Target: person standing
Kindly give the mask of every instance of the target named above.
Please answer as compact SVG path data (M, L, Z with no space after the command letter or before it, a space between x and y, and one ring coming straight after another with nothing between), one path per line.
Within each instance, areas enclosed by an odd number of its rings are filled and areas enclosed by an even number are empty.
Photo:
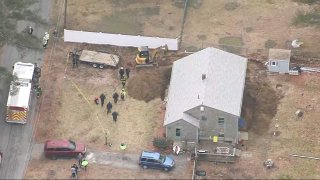
M124 88L126 83L126 79L127 81L126 76L123 75L121 79L120 80L122 84L123 89Z
M124 101L125 94L125 90L126 89L122 88L120 94L121 99Z
M75 164L71 166L71 177L73 178L77 178L77 174L78 168Z
M104 104L104 100L106 99L106 97L103 93L100 95L101 106L102 108Z
M111 113L112 106L111 102L108 102L106 106L107 108L107 114Z
M49 36L48 32L45 32L45 34L43 38L43 47L46 48L47 48L48 42L50 38L50 34Z
M42 41L43 45L43 48L46 49L47 47L48 42L46 38L44 36Z
M131 69L127 68L125 70L127 78L128 80L129 78L129 76L130 70Z
M47 41L49 41L50 37L49 33L47 32L45 32L45 36L44 36Z
M53 37L56 38L58 37L58 33L56 29L53 31Z
M127 147L125 143L121 143L120 146L120 148L123 152Z
M116 104L118 100L119 95L116 91L113 95L114 103Z
M94 99L95 104L98 105L99 105L99 99L100 98L96 97Z
M81 165L82 169L83 167L86 172L86 170L88 165L88 161L85 159L83 159Z
M33 28L30 26L28 26L28 32L31 36L33 32Z
M116 122L117 120L117 116L120 114L116 112L114 112L112 113L113 119L113 121Z
M82 162L84 156L80 153L79 153L77 157L78 161L79 168L81 166L81 162Z
M73 68L78 67L78 54L77 56L76 52L75 50L72 54Z
M120 67L119 71L120 79L124 76L125 71L123 67Z

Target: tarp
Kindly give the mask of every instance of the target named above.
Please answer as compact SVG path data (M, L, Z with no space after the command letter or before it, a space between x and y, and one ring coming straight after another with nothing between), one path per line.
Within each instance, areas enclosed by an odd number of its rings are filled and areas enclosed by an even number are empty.
M64 29L64 41L67 42L90 43L88 44L102 44L119 46L130 47L134 47L147 46L152 49L157 48L161 46L166 45L168 46L168 50L178 50L178 39L154 37L140 36L126 35L95 32L77 31Z

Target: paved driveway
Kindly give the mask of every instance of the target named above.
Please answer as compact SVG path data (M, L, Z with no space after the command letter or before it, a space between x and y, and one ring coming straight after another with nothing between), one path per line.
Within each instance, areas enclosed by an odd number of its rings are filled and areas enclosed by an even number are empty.
M150 169L144 170L138 165L138 162L140 154L132 154L124 152L111 152L94 150L89 148L87 154L86 158L89 162L90 172L94 174L94 173L100 173L93 171L92 166L90 166L94 164L102 167L108 170L112 169L112 171L103 173L103 176L91 176L91 178L95 177L106 178L111 178L112 172L114 178L124 178L128 177L128 172L130 177L139 177L143 179L147 179L159 177L160 179L183 178L189 177L190 171L190 165L192 162L188 154L179 156L172 155L175 161L175 168L168 173L166 173L160 170L154 170ZM57 171L61 171L61 166L74 163L77 160L72 159L71 163L69 159L50 160L46 160L43 154L43 144L35 144L33 148L32 158L38 162L45 161L46 167L50 166L49 170ZM37 167L37 171L45 171L49 168L42 168ZM55 169L55 164L60 164L59 168ZM122 173L127 173L127 175L120 174ZM80 175L83 176L84 174Z
M105 165L109 165L115 167L123 168L136 169L140 168L138 164L140 154L117 153L111 152L106 152L91 150L90 149L86 157L89 162L92 163L100 164ZM171 156L174 160L175 158L175 170L178 171L182 171L186 169L187 167L187 160L188 162L187 156L182 156L168 155Z
M35 120L35 116L34 109L36 102L34 95L32 96L31 105L31 110L29 113L29 117L27 125L14 124L10 124L5 122L6 105L8 92L9 87L5 86L2 81L0 83L1 90L0 93L0 118L1 116L0 125L0 149L3 153L4 157L0 171L0 179L22 179L24 174L25 169L30 157L32 142L33 127ZM6 67L9 72L13 71L11 67L12 67L15 62L20 61L29 62L41 64L42 59L43 55L43 50L32 50L25 48L17 47L13 45L8 45L3 48L4 50L2 56L0 60L0 66ZM48 20L51 4L51 0L39 0L39 2L32 8L41 10L38 13L42 18ZM29 24L34 27L34 32L33 34L40 38L42 37L45 31L46 27L42 27L38 24L33 23L24 21L19 21L17 25L17 32L24 28Z

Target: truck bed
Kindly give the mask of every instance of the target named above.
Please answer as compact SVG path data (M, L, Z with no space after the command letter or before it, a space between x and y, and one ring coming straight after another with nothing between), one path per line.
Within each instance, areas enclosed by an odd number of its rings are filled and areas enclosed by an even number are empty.
M112 54L111 54L100 52L85 50L83 50L79 58L80 61L91 63L101 64L109 66L116 67L119 62L119 56Z

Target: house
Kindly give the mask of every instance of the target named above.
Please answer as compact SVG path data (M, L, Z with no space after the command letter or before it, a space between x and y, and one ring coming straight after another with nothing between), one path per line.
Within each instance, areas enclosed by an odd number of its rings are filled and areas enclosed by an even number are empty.
M268 71L273 72L285 73L289 73L290 69L289 64L290 66L290 62L291 50L279 49L269 49L269 56L267 64Z
M173 65L168 95L164 124L167 138L176 141L182 141L191 146L197 144L202 140L207 140L221 142L229 142L233 144L238 143L238 122L241 112L243 94L245 82L247 63L247 59L243 57L210 47L176 61Z

